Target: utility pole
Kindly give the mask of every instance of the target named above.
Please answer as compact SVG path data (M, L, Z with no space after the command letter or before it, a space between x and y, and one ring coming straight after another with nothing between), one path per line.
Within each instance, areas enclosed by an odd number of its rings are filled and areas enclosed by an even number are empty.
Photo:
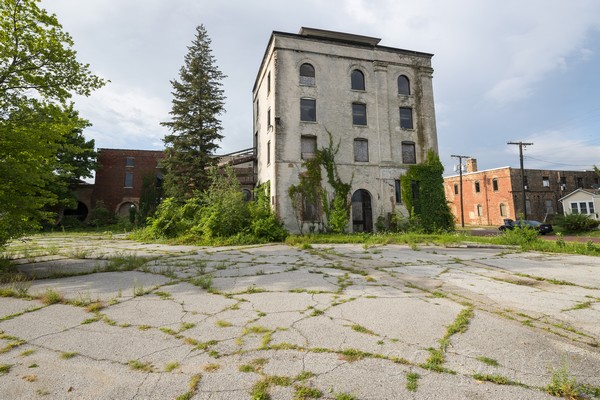
M527 219L526 199L525 190L524 166L523 159L523 146L533 145L533 143L526 143L521 141L519 142L507 142L508 145L519 145L520 167L522 186L522 193L523 197L522 201L523 209L523 219Z
M464 219L463 200L463 195L462 174L462 159L465 158L465 159L470 158L469 156L457 155L451 155L452 158L458 158L459 162L459 180L460 202L461 225L464 229Z

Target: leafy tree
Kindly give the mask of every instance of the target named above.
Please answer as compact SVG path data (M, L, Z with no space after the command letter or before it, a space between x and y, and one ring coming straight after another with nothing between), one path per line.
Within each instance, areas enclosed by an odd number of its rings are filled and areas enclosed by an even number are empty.
M168 195L179 199L190 198L195 190L202 190L208 188L207 167L213 164L212 154L218 147L217 141L221 139L221 123L218 117L224 112L224 94L221 81L226 77L217 67L210 48L211 41L204 27L201 25L196 28L196 38L188 48L189 52L185 57L184 65L180 70L180 80L172 80L173 92L172 111L171 109L172 121L161 123L173 132L165 136L164 141L166 149L162 165L165 169L165 189Z
M443 183L443 166L439 159L439 156L432 150L430 150L424 163L416 165L411 165L405 175L401 176L401 180L403 199L409 211L411 222L416 225L416 228L428 233L430 233L440 230L448 231L454 229L454 218L450 210L445 197Z
M82 171L77 160L85 157L93 143L86 142L80 132L89 124L79 117L66 102L73 94L89 95L91 91L105 85L105 81L89 72L89 66L78 62L71 37L62 28L55 16L38 7L39 0L0 0L0 246L7 241L39 226L42 220L51 218L51 214L44 211L49 206L56 204L63 193L63 186Z

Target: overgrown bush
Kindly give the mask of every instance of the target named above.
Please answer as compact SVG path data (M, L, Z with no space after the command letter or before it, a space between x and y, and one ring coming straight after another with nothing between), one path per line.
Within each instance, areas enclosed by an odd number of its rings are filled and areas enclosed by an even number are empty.
M148 225L142 232L135 235L139 239L160 238L176 238L186 241L202 240L213 243L215 238L219 238L218 242L225 242L231 240L235 243L248 243L260 241L283 241L287 235L282 223L272 211L268 202L269 196L265 192L264 186L257 189L256 200L252 202L245 202L240 185L233 168L228 168L223 172L214 169L209 173L210 184L208 189L195 195L191 198L182 203L173 198L167 198L159 206L154 216L148 219Z
M521 228L508 229L504 230L502 234L500 239L503 244L525 246L525 247L531 244L540 240L538 231L533 228L529 226L525 226Z
M96 227L109 225L116 222L116 218L115 214L107 209L102 201L98 201L95 206L90 212L88 218L88 224Z
M570 233L574 233L587 232L591 231L595 229L600 225L600 221L592 219L589 215L583 214L569 214L564 216L560 216L555 219L554 224L555 225L565 232Z

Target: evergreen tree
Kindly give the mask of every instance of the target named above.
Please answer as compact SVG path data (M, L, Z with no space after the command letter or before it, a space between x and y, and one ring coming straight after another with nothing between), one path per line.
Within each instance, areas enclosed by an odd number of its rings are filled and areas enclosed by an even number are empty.
M165 136L164 141L166 149L162 165L165 169L165 188L167 195L179 199L189 198L194 191L206 189L209 185L207 167L213 163L211 156L218 147L217 141L221 139L221 123L218 117L224 112L224 94L221 81L226 77L217 67L210 48L211 41L203 25L196 27L196 36L184 60L184 65L180 70L180 80L172 80L173 92L172 111L171 109L172 120L161 124L168 127L172 133Z

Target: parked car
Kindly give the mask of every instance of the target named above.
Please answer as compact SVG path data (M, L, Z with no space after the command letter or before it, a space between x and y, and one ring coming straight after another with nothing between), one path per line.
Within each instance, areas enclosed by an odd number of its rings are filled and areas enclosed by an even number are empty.
M514 221L511 219L504 219L504 225L500 226L499 229L500 231L504 231L507 229L511 230L515 228L529 227L534 229L542 235L544 235L553 231L552 225L550 224L542 223L538 221L530 220L520 220Z

